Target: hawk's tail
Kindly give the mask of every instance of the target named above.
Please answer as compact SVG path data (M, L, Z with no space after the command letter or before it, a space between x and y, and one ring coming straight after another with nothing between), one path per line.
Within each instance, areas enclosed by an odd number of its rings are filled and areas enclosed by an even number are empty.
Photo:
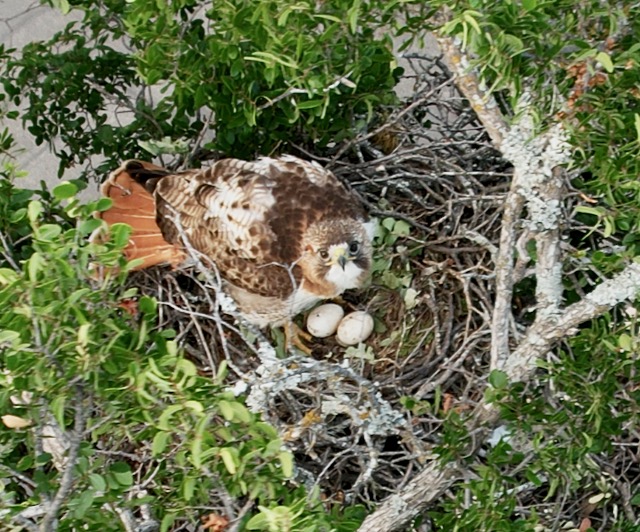
M128 260L140 259L142 262L134 268L141 269L160 264L170 264L175 266L184 261L185 257L184 252L176 246L166 241L156 221L156 206L153 194L157 182L171 172L153 164L135 160L129 160L113 172L101 187L102 195L111 199L114 204L107 210L95 214L110 226L116 223L127 223L132 229L129 242L123 251ZM91 242L101 242L107 239L104 230L98 229L91 237Z

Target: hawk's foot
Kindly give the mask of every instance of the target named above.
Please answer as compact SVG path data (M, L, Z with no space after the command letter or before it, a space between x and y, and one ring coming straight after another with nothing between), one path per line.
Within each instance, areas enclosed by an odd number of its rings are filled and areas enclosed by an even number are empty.
M311 335L304 331L293 322L289 321L284 325L285 341L285 347L287 351L291 349L291 347L295 347L304 353L310 356L312 352L312 348L306 345L304 341L311 342L313 338Z

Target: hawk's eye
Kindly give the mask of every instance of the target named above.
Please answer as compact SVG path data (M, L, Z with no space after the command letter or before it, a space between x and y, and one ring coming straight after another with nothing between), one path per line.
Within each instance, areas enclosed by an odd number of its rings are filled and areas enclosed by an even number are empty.
M354 241L350 243L349 248L349 252L352 256L353 255L357 254L360 248L360 246L359 242L355 241Z
M329 254L327 250L326 249L322 249L318 251L320 258L324 260L328 260L329 256Z

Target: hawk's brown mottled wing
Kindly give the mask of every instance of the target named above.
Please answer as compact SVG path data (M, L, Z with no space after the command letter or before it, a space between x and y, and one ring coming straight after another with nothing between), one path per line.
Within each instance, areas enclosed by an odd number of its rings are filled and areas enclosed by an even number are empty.
M265 158L252 162L229 159L221 160L208 169L181 173L161 178L155 190L159 224L168 242L176 243L181 241L181 236L187 235L193 247L214 261L225 279L239 287L259 295L279 297L283 298L289 296L301 279L294 262L302 255L301 243L304 232L310 223L327 216L339 218L350 215L355 207L348 193L333 175L318 165L292 157L282 157L278 159ZM183 235L175 222L179 218Z

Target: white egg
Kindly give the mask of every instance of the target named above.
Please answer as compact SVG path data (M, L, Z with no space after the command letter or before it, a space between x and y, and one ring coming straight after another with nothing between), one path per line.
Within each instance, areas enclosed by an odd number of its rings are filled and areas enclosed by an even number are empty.
M355 345L366 340L373 331L374 323L372 316L366 312L362 311L355 311L344 317L340 323L337 330L336 337L339 343L345 346Z
M335 333L341 320L344 315L344 310L337 304L330 303L318 306L310 312L307 318L307 329L309 333L318 338L324 338L330 336Z

